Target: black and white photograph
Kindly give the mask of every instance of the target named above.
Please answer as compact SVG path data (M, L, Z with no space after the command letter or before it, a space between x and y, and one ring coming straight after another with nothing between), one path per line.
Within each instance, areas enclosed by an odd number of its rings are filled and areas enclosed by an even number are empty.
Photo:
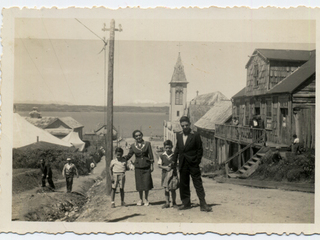
M184 232L213 231L218 225L230 224L240 231L242 224L247 225L247 232L261 232L264 226L284 225L288 227L278 231L288 233L316 224L315 170L316 114L316 10L300 9L300 15L295 17L295 10L287 12L275 9L250 11L250 9L124 9L112 10L103 8L89 9L3 9L3 41L2 84L7 91L2 95L3 109L9 112L1 123L7 137L3 138L11 152L2 156L2 162L6 161L7 176L11 179L9 190L10 225L27 232L29 222L34 230L55 226L50 232L59 232L60 226L79 226L79 232L91 232L88 224L103 226L106 233L133 231L119 228L132 224L142 231L153 231L160 225L164 233L174 231L170 224L178 231L185 225ZM251 229L254 224L261 227Z

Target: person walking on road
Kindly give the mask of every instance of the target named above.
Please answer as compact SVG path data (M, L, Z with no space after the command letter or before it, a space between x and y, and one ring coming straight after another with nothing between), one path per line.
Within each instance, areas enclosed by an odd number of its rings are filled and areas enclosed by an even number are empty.
M125 206L124 197L125 176L125 173L127 169L127 161L123 156L123 150L120 146L115 149L116 158L111 161L110 166L110 174L112 183L111 198L111 208L115 208L115 204L114 199L115 201L115 195L117 187L119 184L121 201L121 206Z
M45 162L43 159L40 159L40 167L42 175L42 187L45 187L46 185L46 178L47 180L49 185L51 189L55 189L55 186L52 179L52 170L50 164Z
M183 205L179 207L179 210L183 210L191 208L190 193L190 176L191 176L197 195L200 201L200 210L203 211L208 212L212 211L212 208L208 206L205 200L205 193L202 182L200 169L199 165L201 161L203 155L203 151L202 142L200 136L197 132L192 131L190 127L190 121L188 117L184 116L180 118L180 124L183 130L176 134L176 138L177 142L172 161L174 162L173 168L175 167L179 158L180 185L180 197Z
M148 196L149 192L153 187L153 183L151 173L154 169L153 162L154 164L154 159L152 149L150 142L143 140L143 133L139 130L135 130L132 135L136 142L130 146L128 155L124 156L125 159L128 160L135 154L135 162L133 163L135 171L136 190L139 192L139 196L140 200L137 203L138 206L140 206L144 203L145 206L149 206ZM143 201L143 192L145 192L145 201Z
M72 162L71 164L71 158L67 158L67 163L65 164L63 169L62 172L63 177L67 178L66 179L66 183L67 193L68 193L72 192L73 178L76 173L78 179L79 177L78 171L76 167Z

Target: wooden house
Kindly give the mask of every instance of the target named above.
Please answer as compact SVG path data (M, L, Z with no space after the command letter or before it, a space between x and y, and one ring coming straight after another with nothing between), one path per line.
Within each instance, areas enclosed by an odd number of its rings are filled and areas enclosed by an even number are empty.
M196 127L197 131L200 135L202 140L204 153L203 156L208 159L212 161L216 164L222 163L225 158L225 151L221 150L217 152L217 148L223 148L226 146L223 144L225 143L214 137L215 133L215 124L227 124L231 122L232 112L232 102L229 100L223 100L225 101L220 101L215 104L206 114L197 121L194 125Z
M316 51L260 49L256 49L246 65L247 73L246 87L232 97L233 106L232 113L233 117L238 119L239 125L235 126L221 125L217 124L215 137L222 139L230 144L226 154L230 157L226 161L238 154L238 166L240 166L255 154L263 144L269 147L288 147L291 143L293 134L297 134L300 141L307 148L315 148L315 59ZM258 116L262 119L260 128L251 128L250 124L253 117ZM243 152L245 156L239 157Z
M188 114L187 114L191 122L191 128L195 131L197 131L194 124L206 114L217 102L229 100L227 97L220 92L219 91L215 91L215 92L208 93L206 94L198 95L193 99L190 102L188 108Z

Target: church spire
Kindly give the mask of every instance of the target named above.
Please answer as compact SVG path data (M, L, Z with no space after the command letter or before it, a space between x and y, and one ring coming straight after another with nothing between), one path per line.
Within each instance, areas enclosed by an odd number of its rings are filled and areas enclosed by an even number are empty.
M174 83L176 82L183 83L187 83L186 75L185 74L184 70L184 66L183 66L180 54L180 52L179 52L177 61L175 65L174 70L171 81L170 83Z

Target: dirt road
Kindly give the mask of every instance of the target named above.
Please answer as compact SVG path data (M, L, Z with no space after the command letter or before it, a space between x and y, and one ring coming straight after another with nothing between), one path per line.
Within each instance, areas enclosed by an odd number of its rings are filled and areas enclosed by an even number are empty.
M127 171L126 176L125 197L126 207L120 207L120 195L116 193L116 208L110 208L110 197L106 196L105 191L106 187L105 180L101 181L98 185L89 191L89 200L85 206L82 213L76 221L87 222L97 221L98 222L186 222L190 223L194 222L217 223L314 223L314 194L304 192L288 191L277 189L262 189L230 184L231 183L218 183L212 179L204 178L203 179L207 202L213 209L211 213L201 212L198 204L198 200L192 184L191 189L192 202L194 206L192 209L181 211L172 208L168 209L162 209L161 207L164 203L164 191L160 185L161 170L155 165L155 170L152 175L154 183L154 189L150 191L149 198L151 206L135 206L138 199L138 194L135 189L134 175L134 171ZM177 192L178 204L180 204L179 194ZM158 144L160 147L160 143L153 143L154 148ZM154 150L156 160L157 156Z
M99 162L91 174L87 176L81 176L78 178L74 177L73 188L73 193L70 194L66 193L66 186L65 179L56 179L54 182L57 190L53 192L46 188L44 189L41 188L41 178L34 177L33 180L38 187L26 191L14 193L12 196L12 220L27 221L25 220L37 221L50 221L55 220L53 215L56 214L54 211L58 212L56 208L59 208L58 204L66 201L72 203L74 206L83 204L86 200L86 194L88 190L94 183L101 174L105 168L105 161L104 158ZM40 170L32 170L36 172Z

